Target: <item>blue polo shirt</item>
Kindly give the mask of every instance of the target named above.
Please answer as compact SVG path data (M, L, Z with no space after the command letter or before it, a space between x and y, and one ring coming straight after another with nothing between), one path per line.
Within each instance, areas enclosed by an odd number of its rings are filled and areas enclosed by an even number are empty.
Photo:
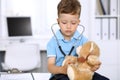
M80 34L78 31L76 31L71 39L71 40L68 41L64 39L64 38L61 32L60 31L59 29L56 33L56 36L58 40L59 44L62 48L63 52L67 55L68 55L73 45L75 44L75 47L71 54L72 55L77 56L76 52L76 48L79 46L83 45L84 43L88 41L88 40L85 36L81 35L81 37ZM50 40L47 45L47 57L55 57L56 59L56 66L61 66L64 59L64 56L61 52L59 48L55 37L53 36ZM79 39L78 40L78 35L79 37L80 35Z

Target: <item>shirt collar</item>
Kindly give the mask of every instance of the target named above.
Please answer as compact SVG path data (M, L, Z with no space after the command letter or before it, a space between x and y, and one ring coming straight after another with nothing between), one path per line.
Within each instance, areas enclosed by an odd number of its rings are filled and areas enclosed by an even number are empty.
M58 39L64 39L64 38L60 30L60 28L56 33L57 40Z
M73 36L73 38L78 39L78 38L81 34L77 31L76 31Z

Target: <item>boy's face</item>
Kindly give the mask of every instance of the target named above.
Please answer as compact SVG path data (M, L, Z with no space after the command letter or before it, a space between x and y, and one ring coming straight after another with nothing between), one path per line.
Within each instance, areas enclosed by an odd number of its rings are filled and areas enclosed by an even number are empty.
M80 22L79 17L79 15L63 14L60 14L57 20L58 20L59 25L62 33L65 39L70 39L73 35L77 28Z

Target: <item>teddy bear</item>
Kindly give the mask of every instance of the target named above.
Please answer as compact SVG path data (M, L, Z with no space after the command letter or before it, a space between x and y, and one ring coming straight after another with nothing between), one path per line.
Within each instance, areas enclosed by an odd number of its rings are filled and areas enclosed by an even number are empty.
M94 76L94 71L90 70L93 69L91 68L97 65L100 65L101 63L99 59L100 54L100 50L98 45L94 42L93 41L89 41L87 42L81 46L78 47L76 51L78 55L78 57L72 56L67 56L63 62L63 65L68 64L67 70L67 74L70 80L92 80L93 74Z

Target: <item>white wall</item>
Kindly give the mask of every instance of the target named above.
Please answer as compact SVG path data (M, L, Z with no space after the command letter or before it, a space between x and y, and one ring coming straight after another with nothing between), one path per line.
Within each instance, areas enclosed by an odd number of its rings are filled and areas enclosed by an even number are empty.
M48 41L52 35L51 29L50 29L52 24L56 22L57 16L57 4L58 4L60 0L56 0L52 1L48 0L18 0L20 1L16 0L0 0L2 1L1 16L2 21L1 24L1 28L2 32L0 32L2 37L2 38L6 38L8 37L7 32L6 20L5 20L7 16L31 16L32 20L32 24L33 36L38 39L40 39L37 41L44 43L44 46L42 43L41 47L44 49L46 49L46 45ZM80 18L81 20L81 24L85 26L86 28L86 29L84 33L85 36L89 37L88 34L89 34L88 31L90 27L89 25L91 24L89 23L90 17L90 13L89 15L90 10L87 8L90 6L89 1L85 0L81 0L82 9L81 18Z
M120 62L119 57L120 59L119 51L120 53L120 48L119 44L120 46L120 41L102 41L98 40L100 41L95 40L98 45L99 45L100 49L100 54L101 52L100 59L102 63L100 68L97 72L108 77L109 78L111 79L109 80L119 80L120 79L119 75L120 73L120 64L119 64Z
M2 32L3 30L2 35L4 37L8 36L7 35L7 31L5 18L8 16L30 16L32 19L32 25L33 31L33 35L36 36L40 35L40 34L45 32L44 28L46 25L46 11L45 13L46 9L46 1L44 0L2 0Z

